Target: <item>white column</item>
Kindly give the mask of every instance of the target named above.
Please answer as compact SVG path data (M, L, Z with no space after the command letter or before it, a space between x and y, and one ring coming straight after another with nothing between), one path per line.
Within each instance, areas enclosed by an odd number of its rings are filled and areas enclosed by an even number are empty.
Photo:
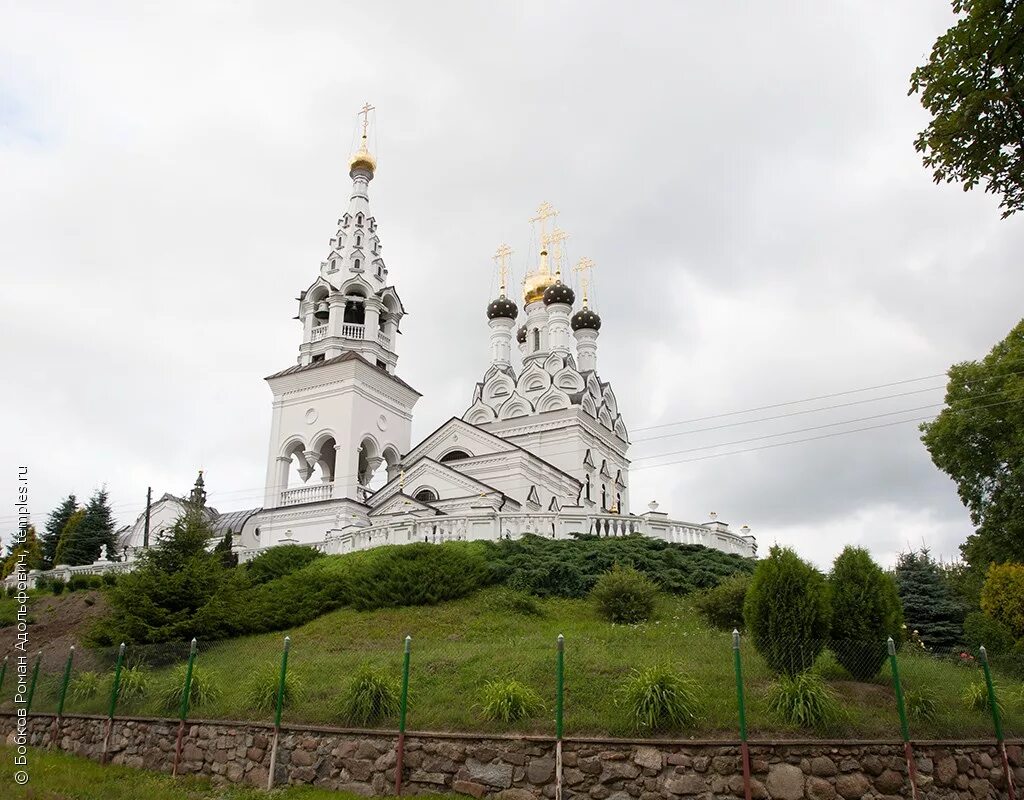
M549 350L566 355L571 352L570 343L571 332L570 319L571 306L563 303L553 303L547 307L548 311Z
M581 328L575 332L577 344L577 367L580 372L596 371L597 359L597 345L598 331L588 328Z
M491 361L494 366L511 366L511 347L515 320L505 317L497 317L489 320L491 352Z
M375 298L367 298L364 304L364 340L377 342L378 328L380 321L380 314L383 309L383 305L379 299Z

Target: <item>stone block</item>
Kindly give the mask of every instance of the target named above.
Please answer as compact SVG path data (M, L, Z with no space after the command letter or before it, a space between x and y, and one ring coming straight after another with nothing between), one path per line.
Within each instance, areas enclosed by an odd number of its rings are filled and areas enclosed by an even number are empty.
M457 780L453 782L452 787L453 791L479 799L483 797L487 790L486 786L482 784L470 781Z
M466 761L466 767L472 780L496 788L503 789L511 787L513 769L511 765L499 763L484 763L469 757Z
M520 788L508 788L496 794L497 800L537 800L538 795L526 789Z
M815 776L822 777L830 777L834 776L838 773L838 769L834 761L827 756L820 756L810 759L810 773Z
M446 774L441 772L432 772L425 770L413 770L409 776L410 781L420 783L428 783L441 786L446 785Z
M640 773L640 768L634 763L622 761L613 761L604 763L600 779L602 783L607 783L611 781L623 779L631 780L637 777Z
M529 764L526 771L526 780L532 784L539 785L545 784L553 778L555 769L555 762L551 759L533 759Z
M804 776L799 767L791 764L776 764L770 766L765 785L770 796L775 800L801 800L804 796Z
M955 759L951 756L945 756L938 759L935 764L934 773L934 777L937 783L941 786L947 786L953 781L957 773L957 767Z
M655 769L661 769L663 761L661 752L653 747L638 747L633 755L633 761L642 768Z
M900 773L891 769L887 769L874 779L874 784L876 789L883 794L897 794L904 785L904 776Z
M708 789L708 785L706 781L702 776L691 773L680 775L673 775L666 779L664 783L665 790L671 794L688 796L705 793Z
M871 791L871 784L869 780L863 773L855 772L841 775L836 779L836 789L837 793L847 800L858 800Z
M823 777L812 776L807 779L806 788L806 795L811 800L834 800L836 797L836 791L832 784Z

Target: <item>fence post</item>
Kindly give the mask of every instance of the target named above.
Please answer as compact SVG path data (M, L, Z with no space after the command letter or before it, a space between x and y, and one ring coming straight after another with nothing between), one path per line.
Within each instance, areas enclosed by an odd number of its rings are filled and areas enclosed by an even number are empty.
M918 795L917 784L916 763L914 759L904 698L900 676L894 639L890 636L887 641L887 648L901 729L901 734L904 744L904 749L913 800L917 800Z
M67 659L63 676L59 695L57 713L52 728L50 746L52 746L59 736L62 723L63 712L72 666L72 664L75 648L73 644L69 650L69 654Z
M751 800L752 795L751 774L751 769L747 730L745 707L745 696L740 647L740 635L738 629L734 629L732 636L732 644L734 655L734 669L737 697L739 729L740 736L744 791L745 800Z
M111 691L103 748L101 756L101 764L106 763L109 745L116 706L119 696L121 671L123 664L126 649L126 645L123 641L120 645L116 662L113 681Z
M411 642L411 636L407 635L404 641L403 669L400 700L399 719L399 732L396 757L395 778L395 794L400 796L402 784L404 756L405 733L408 703L408 693L410 658Z
M175 754L172 770L172 777L176 777L180 761L183 741L185 722L188 714L194 664L197 651L197 641L194 637L191 642L189 657L187 663L182 697L179 712L179 723Z
M991 674L986 647L980 646L980 659L982 663L990 708L997 739L997 744L1000 754L1007 785L1009 800L1015 800L1015 790L1012 771L1010 767L1006 751L1000 713Z
M37 654L30 685L29 691L27 696L25 713L27 717L30 712L31 707L37 683L42 653L40 649Z
M564 730L564 636L559 634L556 641L556 710L555 775L555 800L562 800L562 742Z
M279 681L276 702L275 724L267 786L267 791L271 790L273 786L279 740L279 736L283 705L283 700L286 682L287 665L291 639L287 635L284 640L284 644L281 661Z

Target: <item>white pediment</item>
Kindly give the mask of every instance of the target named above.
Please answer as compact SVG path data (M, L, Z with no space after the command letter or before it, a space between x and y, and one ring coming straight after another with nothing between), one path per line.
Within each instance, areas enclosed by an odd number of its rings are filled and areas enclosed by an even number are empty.
M422 458L438 460L446 453L456 448L465 451L470 457L497 452L503 452L515 449L515 446L492 434L478 428L468 421L454 417L437 429L406 454L405 459L407 464L415 462ZM470 411L480 411L487 406L474 404ZM495 418L492 411L491 419Z
M426 458L421 458L404 471L404 476L395 477L367 499L366 503L372 508L376 508L403 491L405 486L415 486L432 490L439 500L476 495L484 495L498 491L492 487L463 474L448 466Z

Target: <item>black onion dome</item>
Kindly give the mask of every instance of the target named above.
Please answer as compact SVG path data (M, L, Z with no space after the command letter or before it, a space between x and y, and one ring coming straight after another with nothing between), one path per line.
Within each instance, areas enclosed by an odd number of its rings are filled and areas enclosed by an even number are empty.
M518 309L516 303L504 296L502 296L488 304L486 312L488 319L503 318L515 319L518 314Z
M601 320L598 314L588 307L585 307L574 314L571 319L571 326L574 331L582 329L591 329L597 331L601 328Z
M518 343L523 344L526 342L527 334L527 325L522 325L517 331L516 337Z
M559 280L550 286L544 291L543 298L543 302L547 305L558 303L562 303L572 305L575 299L573 290Z

